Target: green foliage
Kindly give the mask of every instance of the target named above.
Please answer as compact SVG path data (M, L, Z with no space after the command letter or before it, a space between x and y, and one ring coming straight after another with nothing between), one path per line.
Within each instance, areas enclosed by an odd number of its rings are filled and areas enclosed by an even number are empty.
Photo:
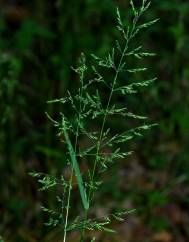
M73 148L67 132L67 128L70 128L66 126L66 123L63 118L63 125L62 123L63 129L63 133L65 137L66 142L68 146L69 153L72 164L73 169L77 178L78 185L79 187L80 193L84 208L85 209L87 210L89 208L89 204L88 204L86 192L84 187L82 178L81 174L77 160L76 155Z
M52 210L56 210L57 204L56 193L61 194L58 180L56 185L39 194L35 194L36 186L32 178L27 176L28 170L38 170L49 174L53 177L60 177L63 165L65 174L69 173L68 156L66 145L58 140L55 134L55 130L44 114L44 109L57 121L59 112L65 110L69 120L73 118L73 113L70 108L63 108L61 102L57 102L51 105L46 106L46 100L60 99L69 88L71 94L78 89L79 83L78 79L71 69L65 66L76 66L75 61L82 49L85 53L93 52L97 56L108 62L108 51L116 39L120 40L114 45L114 59L117 64L117 47L120 52L124 39L119 38L114 26L115 0L106 0L102 1L94 0L46 1L42 0L30 2L23 0L21 5L16 1L2 1L0 20L0 109L1 113L0 130L0 167L2 172L0 180L2 211L0 231L6 241L38 240L60 240L55 238L56 228L46 236L48 228L41 228L41 224L47 219L38 211L38 204L43 204ZM78 150L77 159L86 189L92 186L93 190L100 188L96 199L93 203L98 203L98 197L105 191L103 203L105 207L109 207L114 197L118 207L127 200L141 211L139 219L143 221L144 226L152 220L154 225L157 218L152 212L162 204L156 201L155 206L148 206L153 198L153 192L149 192L142 201L144 186L147 178L152 178L148 183L153 191L171 186L169 192L170 199L166 199L163 206L168 206L172 202L183 208L189 208L186 202L189 170L188 155L188 133L189 125L188 108L189 104L188 85L189 74L188 17L189 5L188 1L168 0L153 1L153 5L143 17L145 23L161 16L161 21L152 28L141 30L141 35L132 42L133 51L128 53L127 64L131 70L139 66L143 69L148 66L148 72L140 70L133 78L128 77L133 72L122 71L119 76L121 87L126 87L115 91L112 103L116 103L116 107L111 107L114 110L128 107L126 111L139 114L148 113L153 121L159 123L158 132L152 131L148 138L133 142L130 136L137 138L141 136L128 132L128 142L113 143L116 149L121 147L121 152L136 151L135 155L121 161L112 163L112 158L108 155L99 170L105 183L86 184L86 172L85 162L92 164L92 159L85 155L85 150ZM115 115L109 116L106 128L111 128L107 136L111 137L128 127L132 129L139 122L129 117L125 120L126 116ZM106 102L106 95L111 88L109 84L112 77L112 69L104 69L101 65L102 75L95 74L99 82L93 81L90 74L88 76L91 81L85 88L96 89L97 85L105 84L100 93L104 107ZM129 1L115 1L121 12L120 18L125 27L129 21L134 10L138 12L140 1L133 1L136 5L134 9L128 9ZM76 192L75 177L70 207L73 201L76 209L68 211L71 222L80 205L78 201L80 194ZM157 73L158 80L146 93L143 87L131 85L148 79ZM99 110L90 126L92 131L88 135L95 138L102 116ZM116 189L120 184L120 173L127 177L127 193L124 188ZM147 55L145 49L149 49L153 52L158 52L158 56L143 58L140 66L140 58ZM90 145L83 134L79 139L79 146ZM68 132L73 147L74 140L73 134ZM102 153L108 153L112 152L111 145ZM137 170L144 170L140 179L137 174ZM173 223L171 231L179 230L177 226ZM122 99L122 92L129 94L126 99ZM138 196L138 201L135 205L134 196ZM144 44L144 49L140 46L139 39ZM166 218L169 209L162 214ZM125 12L128 20L121 17ZM87 63L94 61L87 57ZM182 191L182 195L177 194L177 190ZM116 178L110 182L113 174ZM108 167L113 167L104 174ZM141 119L142 124L148 120ZM106 77L104 82L101 76ZM129 147L126 151L124 146ZM143 241L145 238L137 239Z
M0 242L4 242L4 241L0 235Z

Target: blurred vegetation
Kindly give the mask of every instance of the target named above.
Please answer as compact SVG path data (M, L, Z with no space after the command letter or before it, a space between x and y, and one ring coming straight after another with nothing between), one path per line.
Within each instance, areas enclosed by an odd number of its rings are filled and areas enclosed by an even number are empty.
M59 241L55 231L48 231L43 224L45 218L40 209L40 204L55 206L55 192L48 194L40 194L34 181L27 173L32 170L47 172L54 174L61 173L63 168L64 154L54 129L45 115L45 110L54 117L59 112L61 107L47 106L46 101L55 98L62 97L68 89L77 88L78 81L70 67L75 66L79 55L83 51L88 55L93 52L100 56L106 53L114 41L116 35L115 22L115 7L119 6L121 11L126 12L130 19L129 0L102 0L66 1L62 0L52 1L37 0L29 1L9 0L5 1L1 0L0 25L0 111L1 115L0 124L0 167L1 171L0 182L1 195L0 204L0 233L6 241ZM189 176L188 150L189 146L188 134L189 130L189 67L189 31L189 2L178 0L153 0L153 5L145 19L160 18L159 23L143 34L142 42L149 49L159 54L154 58L145 60L150 72L158 77L156 83L147 91L143 92L128 101L133 109L149 115L152 122L158 122L159 126L144 138L132 145L136 153L130 160L124 161L112 168L111 181L104 186L103 191L106 195L106 199L99 206L99 210L105 209L109 201L114 200L119 204L125 204L137 208L136 220L124 224L125 228L132 227L132 234L129 241L173 241L189 241L189 231L187 225L189 218L185 213L189 210L188 188ZM127 241L123 232L123 237L115 237L115 241ZM110 241L104 237L98 241ZM111 123L116 126L126 124ZM165 234L169 240L165 240Z

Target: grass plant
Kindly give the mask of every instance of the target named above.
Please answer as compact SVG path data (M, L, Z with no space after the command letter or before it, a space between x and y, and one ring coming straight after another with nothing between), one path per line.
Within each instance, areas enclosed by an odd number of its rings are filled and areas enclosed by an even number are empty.
M68 232L75 230L80 231L80 242L86 241L86 230L98 230L108 232L116 232L109 227L113 220L124 221L125 216L132 211L128 210L118 210L107 215L102 218L92 218L90 210L95 207L95 193L100 189L103 184L103 173L108 171L113 163L132 154L132 151L125 149L127 142L136 137L142 136L144 131L148 130L155 124L148 124L145 116L133 113L126 105L128 95L132 95L136 94L139 88L146 87L150 85L156 78L137 81L137 74L146 71L145 67L132 66L132 59L135 58L140 62L143 58L155 56L155 54L144 50L139 41L134 41L141 32L156 22L157 18L149 22L142 23L141 18L150 6L149 0L141 0L141 6L136 7L132 0L130 1L133 14L133 18L132 23L126 26L122 20L119 9L117 9L117 28L120 33L120 38L115 41L115 45L105 57L101 57L91 54L92 61L87 58L82 52L78 67L72 69L78 75L80 85L77 92L72 94L68 91L66 96L62 98L48 101L49 104L57 104L62 105L63 112L60 113L58 120L47 113L47 116L58 130L58 135L63 143L65 150L65 158L70 169L70 174L68 179L62 173L61 177L57 177L47 174L32 172L31 175L38 178L38 181L41 185L41 190L47 190L58 186L62 186L63 194L57 197L57 201L60 205L56 211L42 206L43 211L49 214L49 220L46 224L54 227L59 226L63 231L63 242L68 241ZM71 220L70 212L73 205L72 196L74 180L78 188L78 193L81 199L81 207L84 212ZM121 131L113 130L109 122L114 119L127 120L133 120L134 127L129 127ZM95 236L90 241L95 241ZM66 110L72 110L71 114ZM107 94L104 99L104 92Z

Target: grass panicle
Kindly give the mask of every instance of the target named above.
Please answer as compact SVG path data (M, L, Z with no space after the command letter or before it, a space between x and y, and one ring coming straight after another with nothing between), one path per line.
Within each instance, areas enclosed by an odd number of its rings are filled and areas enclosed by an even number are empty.
M79 76L80 87L77 92L73 94L68 91L66 96L62 98L48 101L49 104L56 103L62 104L63 110L74 110L71 119L67 112L60 113L60 118L57 122L47 114L48 118L52 121L58 132L59 137L64 144L67 163L70 168L71 172L70 176L68 180L62 175L60 179L51 176L47 174L32 173L33 176L37 177L41 186L40 190L54 189L55 186L61 185L63 189L63 194L61 198L57 195L57 200L60 207L56 211L43 207L43 211L49 214L50 219L46 224L54 227L59 225L64 231L63 242L67 241L67 233L74 230L80 231L80 241L85 242L85 230L98 230L112 233L114 230L109 227L113 220L120 221L124 221L125 216L132 211L118 211L101 218L90 218L90 209L95 206L94 201L94 195L103 183L102 173L106 172L116 160L124 159L133 153L129 150L124 150L123 145L134 138L142 136L145 131L152 128L155 124L148 124L146 117L140 114L135 114L127 107L122 103L115 102L115 97L122 97L124 101L128 97L126 96L136 94L140 88L147 87L157 79L153 77L149 79L140 81L136 80L138 73L146 71L146 67L133 67L130 65L132 58L137 58L140 62L143 58L152 57L156 54L144 50L140 44L133 47L133 39L144 29L158 21L156 19L149 22L141 23L141 18L150 6L150 2L146 0L141 1L141 7L135 7L134 1L130 1L133 14L133 20L129 26L125 26L118 8L117 9L117 28L120 32L120 38L115 41L115 45L105 57L99 57L93 53L91 56L93 61L92 65L88 65L84 54L82 54L79 60L79 66L71 69ZM72 203L72 189L74 177L78 186L78 190L81 200L81 206L83 209L83 216L77 216L72 221L69 216ZM109 121L113 119L127 119L125 118L137 120L141 125L117 132L113 131ZM132 83L123 83L125 76L129 80L133 80ZM107 99L102 98L102 91L106 91L107 95ZM106 78L106 72L111 72L112 78ZM86 169L83 171L80 164L85 164ZM81 145L81 140L85 140L84 145ZM96 240L91 238L91 242Z

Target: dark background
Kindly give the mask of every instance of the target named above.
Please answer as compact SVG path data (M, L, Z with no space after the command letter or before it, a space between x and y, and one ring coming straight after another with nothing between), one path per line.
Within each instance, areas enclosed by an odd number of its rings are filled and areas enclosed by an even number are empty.
M70 67L75 66L81 52L85 52L88 58L91 52L103 57L111 47L117 34L116 28L115 14L116 5L120 8L123 18L129 21L131 14L128 0L71 0L67 1L61 0L52 1L38 0L29 1L9 0L0 1L0 171L0 233L5 241L32 241L61 241L61 234L54 229L49 229L44 226L45 217L40 208L41 203L51 207L55 206L56 193L42 193L37 191L38 187L35 180L27 174L32 170L56 174L63 169L62 162L64 153L54 128L45 115L45 110L54 116L62 107L48 106L46 101L55 98L63 97L68 89L78 88L78 80ZM178 0L153 0L152 6L145 16L144 21L160 17L160 21L148 30L143 32L138 39L147 49L157 53L156 57L145 59L144 63L149 69L149 75L159 77L156 82L133 99L131 104L134 109L149 116L149 121L160 124L141 139L130 142L136 152L133 156L123 162L118 163L114 169L107 174L107 183L103 191L105 199L95 206L96 214L103 215L112 204L119 206L138 209L135 213L129 215L125 223L112 225L118 230L118 235L108 235L98 234L99 241L150 242L154 241L167 242L175 241L180 242L189 241L189 165L188 156L189 142L188 138L189 124L189 30L189 2ZM69 241L79 241L73 237ZM118 123L114 126L125 124Z

